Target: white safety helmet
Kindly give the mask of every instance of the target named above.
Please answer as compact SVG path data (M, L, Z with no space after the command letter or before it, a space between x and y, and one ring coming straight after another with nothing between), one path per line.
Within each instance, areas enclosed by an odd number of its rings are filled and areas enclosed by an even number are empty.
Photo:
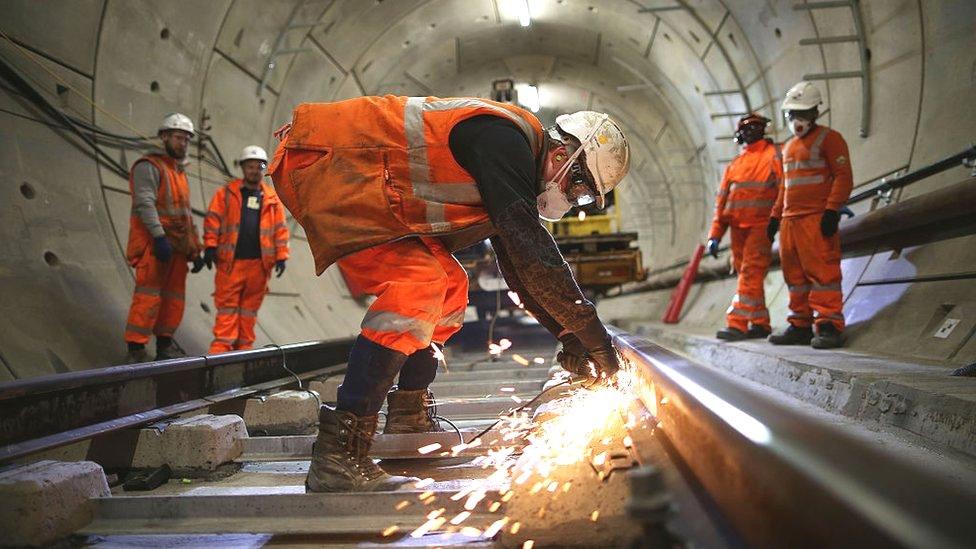
M239 164L247 160L259 160L267 164L268 162L268 158L265 150L258 146L253 145L244 147L238 160Z
M787 91L781 107L782 111L799 110L809 110L822 104L822 98L820 90L812 83L808 81L801 81Z
M181 130L189 133L192 138L195 134L193 123L190 118L183 114L179 113L171 113L164 116L164 117L158 131L160 132L170 130Z
M561 131L573 136L580 141L588 170L592 174L598 195L596 199L598 207L602 209L605 205L605 195L617 186L629 170L630 154L629 144L624 134L608 114L591 111L579 111L574 113L561 115L556 118L556 125Z

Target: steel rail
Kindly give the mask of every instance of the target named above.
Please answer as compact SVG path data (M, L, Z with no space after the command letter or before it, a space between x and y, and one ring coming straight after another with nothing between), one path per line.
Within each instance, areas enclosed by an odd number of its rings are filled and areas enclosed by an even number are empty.
M912 463L881 451L819 419L770 400L714 369L698 365L647 340L613 329L614 341L623 356L636 366L640 378L649 385L642 400L655 417L659 435L665 437L736 530L749 544L757 547L894 546L921 547L970 547L976 536L976 524L971 515L976 505L976 496Z
M295 383L297 377L303 379L343 369L353 338L291 344L201 357L193 357L81 371L33 378L0 384L0 463L119 430L149 423L216 403Z

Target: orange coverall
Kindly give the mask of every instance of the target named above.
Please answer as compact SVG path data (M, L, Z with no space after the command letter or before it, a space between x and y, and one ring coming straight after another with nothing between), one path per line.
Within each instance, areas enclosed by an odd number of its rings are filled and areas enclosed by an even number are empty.
M261 259L234 259L240 226L242 205L241 180L236 179L217 190L211 201L205 220L204 245L218 249L214 299L217 312L214 328L214 338L208 352L212 354L237 349L249 349L254 345L257 314L268 288L268 284L275 262L289 258L289 234L285 221L284 209L273 188L261 182L262 193L259 236L261 251Z
M153 255L153 238L133 208L126 253L128 261L135 269L135 290L128 315L124 338L126 342L146 344L151 335L171 337L182 321L185 299L185 284L188 271L187 258L196 255L201 247L193 222L186 175L178 161L165 155L155 153L146 155L133 164L130 174L130 192L133 188L133 174L139 162L149 162L156 168L160 178L155 206L162 226L173 251L172 258L164 264Z
M780 238L780 255L783 273L789 292L790 324L799 328L809 327L813 324L831 323L839 330L843 330L844 324L840 261L841 254L839 232L828 238L822 235L820 226L823 213L827 209L839 211L848 199L853 186L852 171L848 147L841 134L827 127L816 126L802 138L794 137L785 144L783 151L784 180L771 216L782 219Z
M737 291L727 311L727 326L745 332L750 324L769 328L770 321L764 298L764 280L770 264L771 244L766 234L766 228L783 176L782 167L776 146L763 138L746 146L727 168L716 197L716 209L708 239L721 240L727 228L731 228L731 242L733 265L738 275Z

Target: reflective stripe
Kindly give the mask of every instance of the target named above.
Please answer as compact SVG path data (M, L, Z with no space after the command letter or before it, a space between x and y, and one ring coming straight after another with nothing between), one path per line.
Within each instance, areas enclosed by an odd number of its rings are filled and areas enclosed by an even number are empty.
M185 216L188 217L192 215L190 208L168 207L161 208L156 208L159 215L174 217L181 217Z
M821 160L821 147L829 131L825 128L819 127L820 132L814 141L810 149L810 153L809 160Z
M826 178L822 175L815 175L811 176L795 177L787 178L785 185L788 188L795 186L818 184L826 182Z
M812 314L807 314L805 315L797 313L790 313L787 318L790 319L808 320L812 320L813 317Z
M268 254L266 255L271 255L275 254L276 250L276 248L272 247L262 247L261 250L261 254L263 255Z
M742 304L756 307L765 306L765 302L764 299L756 299L745 296L735 295L733 298L733 304L737 301Z
M771 199L767 199L763 200L738 200L727 202L725 210L747 208L753 207L757 208L772 207L775 201Z
M841 291L842 287L840 283L834 283L825 285L821 285L813 283L810 291Z
M731 184L731 188L733 191L737 189L748 188L773 188L776 184L776 180L774 179L769 181L750 181L734 182Z
M152 328L144 328L131 324L126 324L126 331L131 331L143 335L152 335Z
M784 165L784 170L788 172L799 169L811 169L826 168L826 161L818 158L809 160L786 162Z
M792 293L808 293L811 289L811 287L808 283L803 285L791 286L788 285L788 291Z
M449 327L453 327L462 324L464 319L465 313L465 309L461 309L453 313L446 315L438 321L438 325L443 326Z
M235 344L237 341L236 339L222 338L216 338L215 337L214 342L222 343L226 344L231 345Z
M257 311L253 310L245 309L241 308L239 314L243 317L256 317L257 315Z
M362 323L362 328L395 333L407 333L422 342L430 341L434 330L434 325L429 322L405 316L389 311L380 311L368 310Z
M423 114L424 97L409 97L406 102L404 114L404 124L408 151L408 161L410 182L415 188L430 184L429 169L427 157L427 149L424 129Z
M154 296L160 296L161 290L157 288L145 287L140 287L138 285L135 289L135 293L140 294Z
M412 185L415 197L435 202L472 205L478 205L482 204L482 199L475 183L443 183L433 184L428 181L424 181L420 182L414 181Z
M171 336L176 330L178 326L170 326L157 326L156 330L155 332L157 336Z
M218 308L217 313L219 315L236 315L238 311L238 308L228 307L221 307L223 308Z
M819 315L818 313L817 319L822 319L839 320L843 322L844 318L843 314L831 313L833 314L825 315Z
M178 299L182 300L185 298L185 294L180 292L176 292L167 290L161 290L161 296L168 299Z
M205 217L207 218L211 218L217 220L219 223L222 219L222 216L216 212L214 211L208 211L208 212Z
M451 99L438 100L429 102L423 102L424 98L420 98L424 111L440 111L464 108L485 108L493 111L515 123L522 131L526 136L533 150L533 155L537 151L539 146L535 132L532 126L518 115L498 106L476 99L471 98Z
M733 314L742 317L753 319L764 318L768 318L768 312L764 311L752 311L739 308L731 307L727 310L727 314Z

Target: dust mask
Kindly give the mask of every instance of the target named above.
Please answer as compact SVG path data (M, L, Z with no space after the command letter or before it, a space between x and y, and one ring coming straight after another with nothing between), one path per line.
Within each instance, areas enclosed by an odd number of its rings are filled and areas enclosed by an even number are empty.
M799 118L789 121L789 127L792 134L797 137L802 137L808 133L812 127L813 123L811 121Z
M547 221L554 222L559 220L574 206L582 206L593 202L594 198L589 195L581 196L571 203L566 192L562 190L559 182L564 178L583 151L582 143L569 157L552 178L546 182L544 191L537 196L537 201L539 216Z

